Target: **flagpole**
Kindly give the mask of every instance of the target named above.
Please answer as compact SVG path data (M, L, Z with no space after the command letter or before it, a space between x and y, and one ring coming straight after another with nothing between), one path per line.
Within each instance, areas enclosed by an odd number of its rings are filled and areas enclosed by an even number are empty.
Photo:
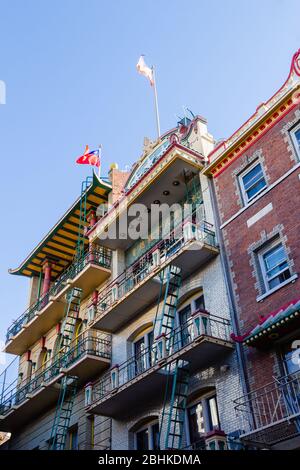
M101 174L101 159L102 155L101 154L102 146L103 145L99 144L98 149L98 156L100 164L98 168L98 176L100 180Z
M154 94L155 108L156 118L156 122L158 138L160 137L160 123L158 105L158 100L156 84L155 70L154 66L152 66L153 84Z

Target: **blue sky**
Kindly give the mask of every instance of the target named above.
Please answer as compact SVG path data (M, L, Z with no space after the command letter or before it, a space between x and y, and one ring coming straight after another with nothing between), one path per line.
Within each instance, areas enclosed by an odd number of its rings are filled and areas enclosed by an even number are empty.
M140 54L145 53L147 64L156 66L162 132L175 125L184 105L207 118L209 129L216 139L228 136L254 112L257 106L279 88L288 75L292 54L300 47L299 4L297 0L205 1L151 0L80 0L0 0L0 79L5 81L7 89L7 104L0 106L0 138L2 217L0 270L1 282L0 340L4 338L8 325L26 309L28 280L7 274L7 269L18 265L79 194L81 182L89 172L88 167L75 165L74 160L88 143L91 148L103 143L103 174L107 173L110 163L118 162L121 168L132 164L140 155L144 136L155 137L155 123L152 91L146 79L137 74L135 66Z

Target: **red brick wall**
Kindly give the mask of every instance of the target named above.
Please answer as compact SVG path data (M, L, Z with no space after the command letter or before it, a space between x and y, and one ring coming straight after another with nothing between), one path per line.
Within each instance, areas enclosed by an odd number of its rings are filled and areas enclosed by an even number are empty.
M278 224L283 226L282 235L287 237L286 246L290 249L289 258L294 261L294 272L300 273L300 246L299 242L300 226L300 168L298 168L280 183L241 213L223 229L223 234L230 264L239 316L241 333L245 333L251 327L257 324L260 315L265 315L277 309L287 302L300 296L300 280L298 279L293 283L288 284L267 297L261 302L255 301L259 293L255 286L257 280L253 274L254 267L249 263L251 259L248 249L250 245L259 241L263 232L270 233ZM257 150L262 150L263 164L269 179L268 185L273 183L296 164L281 131L285 124L295 119L295 109L278 123L245 153L249 158ZM241 209L237 193L237 186L233 180L237 177L232 173L240 167L245 155L242 155L214 180L216 188L218 204L222 223L226 221ZM274 373L274 353L265 353L246 347L249 368L254 386L258 387L272 380ZM269 203L273 204L273 210L248 228L246 221Z

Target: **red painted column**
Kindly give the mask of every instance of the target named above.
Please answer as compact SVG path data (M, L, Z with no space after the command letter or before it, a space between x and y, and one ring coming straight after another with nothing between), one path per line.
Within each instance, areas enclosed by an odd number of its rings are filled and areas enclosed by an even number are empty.
M93 209L91 209L87 215L87 221L89 224L90 228L94 226L97 222L97 220L96 211Z
M51 276L52 264L49 260L45 260L43 263L43 268L44 276L42 288L42 297L48 292L50 287L51 281Z

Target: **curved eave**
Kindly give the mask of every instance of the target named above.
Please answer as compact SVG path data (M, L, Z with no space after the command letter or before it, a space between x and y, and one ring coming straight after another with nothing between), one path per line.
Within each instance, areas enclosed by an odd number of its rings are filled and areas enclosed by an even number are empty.
M42 269L42 263L47 257L54 261L53 275L53 279L60 275L63 270L72 262L75 251L79 228L80 206L81 195L58 221L35 248L31 252L18 268L8 270L10 274L17 275L22 275L30 277L39 275ZM108 194L111 190L111 185L100 178L94 172L92 183L86 190L87 204L87 210L98 207L98 205L107 201ZM85 236L85 243L88 244L88 238Z

